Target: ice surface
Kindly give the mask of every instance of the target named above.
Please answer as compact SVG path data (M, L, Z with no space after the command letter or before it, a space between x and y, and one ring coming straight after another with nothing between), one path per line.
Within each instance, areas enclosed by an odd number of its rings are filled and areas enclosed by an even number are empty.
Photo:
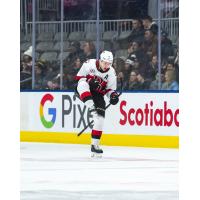
M122 147L114 147L102 146L104 151L103 158L90 158L90 146L86 145L57 144L47 143L21 143L21 200L178 200L178 149L172 149L144 148Z

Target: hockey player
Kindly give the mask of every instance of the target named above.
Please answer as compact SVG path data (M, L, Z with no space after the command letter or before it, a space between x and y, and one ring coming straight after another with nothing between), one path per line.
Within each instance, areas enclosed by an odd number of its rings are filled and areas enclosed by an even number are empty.
M103 51L100 55L100 60L90 59L83 63L83 64L76 77L76 80L78 80L77 89L78 94L80 98L85 104L85 105L89 107L90 111L93 115L94 124L91 135L91 148L92 156L97 155L102 155L103 151L99 146L100 139L102 134L103 127L105 115L105 106L104 94L110 99L110 103L113 105L117 104L119 100L118 95L116 91L116 74L114 68L112 67L113 59L113 54L109 51Z

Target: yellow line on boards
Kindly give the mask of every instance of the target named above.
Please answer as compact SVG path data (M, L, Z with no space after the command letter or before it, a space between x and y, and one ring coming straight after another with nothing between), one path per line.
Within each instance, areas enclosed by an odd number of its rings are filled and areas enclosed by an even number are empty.
M116 146L125 146L146 147L167 148L178 148L179 146L179 137L177 136L169 136L147 135L136 135L114 134L103 134L101 140L101 144L103 145ZM23 142L38 142L59 143L81 144L90 144L91 140L91 138L90 134L86 133L85 133L78 137L75 133L71 133L51 132L43 132L25 131L21 131L20 134L20 141Z

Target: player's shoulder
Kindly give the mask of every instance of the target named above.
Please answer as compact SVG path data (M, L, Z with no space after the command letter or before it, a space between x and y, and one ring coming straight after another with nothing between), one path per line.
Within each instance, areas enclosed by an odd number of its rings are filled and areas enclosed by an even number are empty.
M96 60L94 59L90 59L86 60L83 64L82 67L88 70L95 67L96 66L95 62L96 64Z

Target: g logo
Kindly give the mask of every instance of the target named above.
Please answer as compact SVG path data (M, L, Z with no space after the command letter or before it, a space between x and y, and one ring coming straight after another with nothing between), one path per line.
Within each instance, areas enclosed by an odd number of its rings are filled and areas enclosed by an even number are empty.
M44 126L44 127L49 128L50 128L54 125L56 118L56 108L49 108L48 110L48 114L51 115L52 115L52 119L51 121L47 121L44 116L43 110L44 104L45 104L47 100L48 101L52 102L54 98L51 94L46 94L42 99L40 103L40 117L41 121Z

